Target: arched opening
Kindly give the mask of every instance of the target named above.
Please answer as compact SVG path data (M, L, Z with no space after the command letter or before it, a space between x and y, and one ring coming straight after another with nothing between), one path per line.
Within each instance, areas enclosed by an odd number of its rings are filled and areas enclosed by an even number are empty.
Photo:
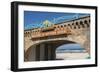
M79 30L80 28L80 26L78 22L76 22L76 25Z
M59 60L63 60L76 59L85 59L89 57L89 55L86 51L80 44L75 43L71 43L69 44L64 44L58 47L57 46L56 53L56 59Z
M65 28L67 25L64 25Z
M64 25L61 25L61 29L63 26Z
M89 26L89 24L87 20L84 21L84 22L87 26L88 28Z
M76 26L74 26L74 29L76 29Z
M70 24L67 25L69 26L67 27L72 28Z
M90 24L90 20L89 18L89 22Z
M84 29L85 27L83 23L83 21L80 21L80 24Z
M81 56L85 56L83 57L87 56L87 53L84 53L87 51L83 48L78 46L80 45L72 41L64 40L55 40L53 41L49 41L41 42L31 46L28 50L29 51L25 52L24 57L25 55L25 59L23 59L27 62L28 61L43 61L54 60L58 60L71 59L71 58L68 58L68 56L66 55L70 54L70 56L69 57L70 57L71 56L72 57L72 59L77 59L83 58ZM81 55L79 58L77 57L78 58L74 57L74 58L72 56L74 55L74 54L78 54L78 57L81 53ZM68 50L68 49L70 49L69 53ZM77 44L76 46L75 48L75 44ZM67 47L68 46L70 45L70 47ZM66 56L63 55L64 53L65 55ZM66 47L62 47L65 46L66 46ZM83 53L85 54L82 54Z
M86 48L85 50L81 45L81 44L76 43L75 41L65 40L48 40L50 41L45 41L37 43L28 48L28 51L25 52L25 59L23 60L28 61L43 61L54 60L58 60L73 59L82 59L89 58L89 55L87 51L86 52Z

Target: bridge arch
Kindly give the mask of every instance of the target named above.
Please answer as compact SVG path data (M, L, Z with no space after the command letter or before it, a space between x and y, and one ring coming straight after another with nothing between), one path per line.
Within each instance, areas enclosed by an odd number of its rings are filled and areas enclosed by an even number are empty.
M30 47L29 48L27 51L26 53L25 51L25 61L41 61L44 60L42 61L49 60L56 60L56 51L57 47L58 47L65 44L73 44L71 43L76 44L80 44L74 41L66 40L62 39L64 40L55 40L47 41L43 41L36 43Z
M37 29L36 27L36 29L28 30L24 31L27 33L24 33L25 35L24 34L25 38L24 37L25 45L24 43L25 50L24 48L25 52L25 58L27 62L27 60L28 55L29 57L28 52L32 52L36 49L32 49L36 47L36 46L33 45L38 45L38 47L37 47L38 49L41 42L42 44L46 42L47 44L47 42L60 41L72 41L76 43L78 43L84 47L86 49L88 50L86 51L90 50L90 33L87 32L90 32L90 27L89 29L90 25L90 16L86 16L88 17L83 17L79 19L70 21L68 22L64 22L56 25L55 23L55 25L50 27L50 30L52 27L53 30L49 32L43 32L42 28ZM49 29L49 28L48 26L45 30ZM43 34L44 35L41 35L41 31ZM46 35L45 33L46 33L47 33ZM48 33L50 33L49 35ZM51 36L51 32L52 34ZM32 40L33 39L35 40Z

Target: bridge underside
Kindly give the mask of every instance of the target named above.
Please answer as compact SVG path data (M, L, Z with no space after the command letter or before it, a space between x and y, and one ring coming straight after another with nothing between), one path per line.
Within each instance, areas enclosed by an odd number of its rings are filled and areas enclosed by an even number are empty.
M59 41L55 40L57 41L47 42L43 42L36 45L31 46L27 52L25 54L25 61L40 61L53 60L57 60L56 57L56 48L64 44L69 44L74 43L76 42L69 41L59 40L61 41L57 40Z

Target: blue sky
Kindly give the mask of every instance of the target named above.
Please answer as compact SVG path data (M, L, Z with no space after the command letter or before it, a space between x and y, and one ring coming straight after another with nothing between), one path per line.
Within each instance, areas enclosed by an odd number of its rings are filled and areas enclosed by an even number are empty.
M66 50L64 49L69 50L84 50L84 48L78 44L65 44L60 46L56 49L61 50Z
M58 47L57 46L56 52L62 53L65 52L83 52L85 49L79 44L64 44L62 45Z
M55 24L56 23L60 23L60 22L69 20L78 18L85 15L85 16L90 14L80 13L68 13L54 12L46 12L32 11L24 11L24 28L27 29L38 28L43 27L43 23L46 19L47 20Z

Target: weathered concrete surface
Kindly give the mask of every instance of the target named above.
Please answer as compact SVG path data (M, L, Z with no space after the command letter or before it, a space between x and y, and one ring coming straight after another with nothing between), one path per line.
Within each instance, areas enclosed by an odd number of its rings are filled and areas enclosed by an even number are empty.
M29 50L28 49L28 48L37 43L46 42L44 41L49 41L62 40L67 40L75 42L81 44L85 49L89 49L90 47L90 33L89 35L90 30L89 27L88 29L84 29L72 30L73 35L72 33L72 35L68 35L67 37L64 37L52 39L48 40L50 39L46 40L48 39L44 40L42 40L32 41L31 38L25 38L25 51Z
M60 31L61 32L62 30L62 34L64 29L64 32L66 28L66 30L70 29L71 30L66 32L70 33L69 32L72 34L66 34L66 36L57 38L55 38L57 37L53 38L48 39L50 38L46 38L42 40L32 40L33 36L36 36L34 35L33 35L32 31L34 30L29 30L25 31L24 46L25 50L25 54L29 53L30 48L35 45L43 42L51 42L59 40L59 41L62 40L71 41L79 44L85 48L90 55L90 17L86 17L86 18L79 19L74 21L74 25L73 26L73 21L62 23L60 24L64 24L64 26L60 25L59 26L57 25L56 27L54 26L56 28L55 31ZM41 30L39 29L37 30L36 28L37 31L35 32L39 34L36 35L40 35L39 32L36 32ZM84 22L82 24L79 22ZM85 24L86 19L87 21ZM49 34L48 31L47 33ZM55 34L54 32L53 34ZM26 36L27 34L27 38Z
M87 29L78 29L80 30L76 29L78 30L73 30L73 35L69 35L68 38L70 41L73 41L80 44L82 46L89 52L90 46L90 28L85 28Z

